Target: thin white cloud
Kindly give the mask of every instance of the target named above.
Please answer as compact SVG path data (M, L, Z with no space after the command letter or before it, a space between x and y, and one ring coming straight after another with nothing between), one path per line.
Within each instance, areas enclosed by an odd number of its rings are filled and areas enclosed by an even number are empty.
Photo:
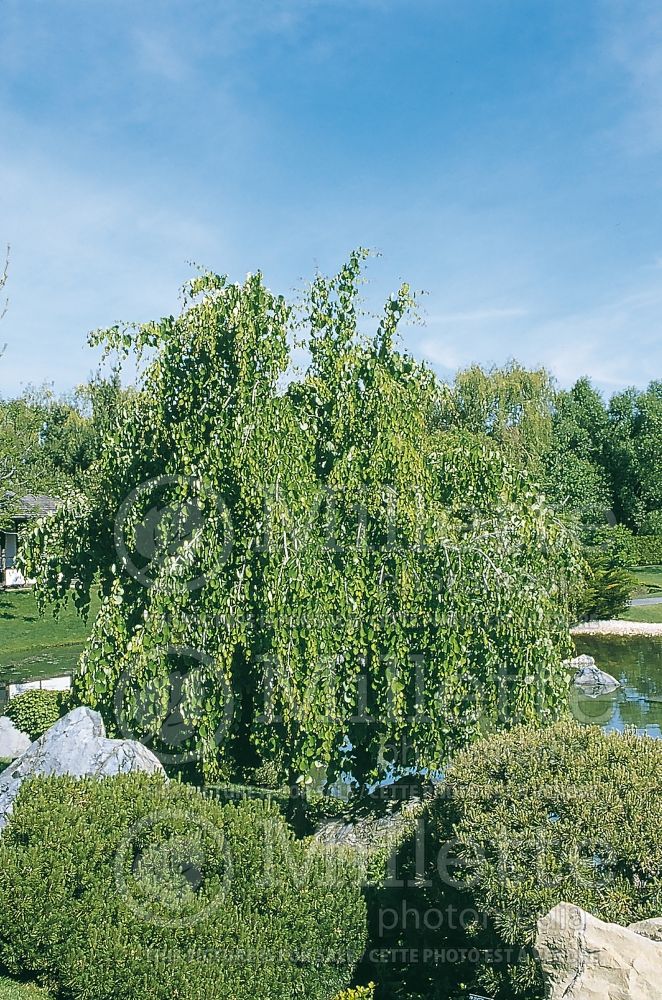
M428 317L428 321L437 325L498 321L500 320L528 316L528 310L518 307L508 307L506 308L488 308L438 314Z
M2 234L13 246L8 286L12 304L4 319L2 335L7 347L3 360L3 393L17 391L24 384L54 380L58 388L67 388L82 380L97 362L86 344L88 330L124 320L153 318L178 307L177 289L188 275L187 259L217 260L218 238L205 224L181 212L175 205L164 205L122 185L113 186L47 161L24 159L20 165L6 161L0 165L0 189L3 199Z
M585 374L608 391L631 385L645 385L653 376L650 359L656 356L662 330L662 281L655 277L616 299L567 313L551 313L542 306L529 313L531 320L521 323L526 313L520 310L482 310L464 314L471 317L470 334L460 320L462 313L455 314L457 330L442 316L430 321L426 335L418 340L417 347L426 359L448 372L475 363L486 364L501 363L511 355L529 367L544 366L566 387Z
M624 75L629 91L629 101L626 106L625 115L614 130L614 137L632 153L638 154L656 151L662 146L662 7L658 0L629 0L626 4L611 0L603 0L603 53Z

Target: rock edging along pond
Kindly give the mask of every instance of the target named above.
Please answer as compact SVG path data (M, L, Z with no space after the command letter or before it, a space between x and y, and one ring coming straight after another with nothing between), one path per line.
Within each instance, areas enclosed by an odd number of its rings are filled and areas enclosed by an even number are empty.
M611 635L634 636L655 636L662 637L662 623L653 623L637 622L616 619L612 620L604 620L588 621L574 627L571 631L572 636L589 635Z

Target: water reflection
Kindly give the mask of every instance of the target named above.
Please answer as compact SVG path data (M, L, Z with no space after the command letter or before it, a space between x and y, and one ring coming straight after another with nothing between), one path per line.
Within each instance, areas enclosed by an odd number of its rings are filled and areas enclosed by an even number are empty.
M616 677L621 683L621 687L611 694L590 699L573 689L571 697L571 709L574 716L583 722L602 725L607 731L622 731L627 727L634 727L639 733L662 739L662 638L640 637L588 636L575 636L575 643L578 654L587 654L594 657L598 667Z

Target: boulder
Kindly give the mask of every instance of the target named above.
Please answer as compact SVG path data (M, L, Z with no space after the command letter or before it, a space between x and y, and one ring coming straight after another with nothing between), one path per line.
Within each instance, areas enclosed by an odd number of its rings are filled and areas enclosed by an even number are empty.
M567 667L575 672L573 683L581 692L589 697L594 698L613 692L621 686L619 681L611 675L597 667L594 658L585 654L564 662Z
M662 943L651 940L629 928L603 922L578 907L562 902L537 922L536 950L542 965L549 1000L659 1000L661 994L662 972Z
M422 798L413 797L401 803L395 804L383 815L369 814L340 819L327 819L320 824L313 835L314 841L326 848L342 847L351 852L365 884L370 884L383 878L385 863L391 876L395 878L396 857L399 849L406 838L414 835L424 806Z
M0 830L5 824L23 780L34 776L69 775L79 777L101 777L137 771L165 774L163 767L155 755L140 743L132 740L114 740L106 738L105 728L100 715L85 706L75 709L62 718L41 737L24 751L0 776Z
M653 918L628 925L628 929L640 935L648 938L653 941L662 942L662 918Z
M585 667L594 667L596 664L594 657L584 654L583 654L568 660L565 660L563 664L576 671L579 671Z
M31 744L31 739L17 728L11 719L5 716L0 716L0 760L13 760L22 754Z

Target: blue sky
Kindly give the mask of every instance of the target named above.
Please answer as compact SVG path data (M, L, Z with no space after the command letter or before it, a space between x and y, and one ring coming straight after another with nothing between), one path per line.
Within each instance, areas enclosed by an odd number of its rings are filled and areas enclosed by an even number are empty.
M120 320L148 319L174 310L191 260L238 278L261 268L270 287L289 294L318 268L331 272L357 244L382 252L370 266L369 299L385 297L403 278L428 293L423 300L424 323L405 330L405 345L445 376L471 361L503 363L508 357L548 366L564 386L587 373L606 393L662 375L662 6L655 0L132 0L0 0L0 243L12 244L8 311L0 328L3 395L46 380L65 390L90 375L96 356L85 344L87 331Z

